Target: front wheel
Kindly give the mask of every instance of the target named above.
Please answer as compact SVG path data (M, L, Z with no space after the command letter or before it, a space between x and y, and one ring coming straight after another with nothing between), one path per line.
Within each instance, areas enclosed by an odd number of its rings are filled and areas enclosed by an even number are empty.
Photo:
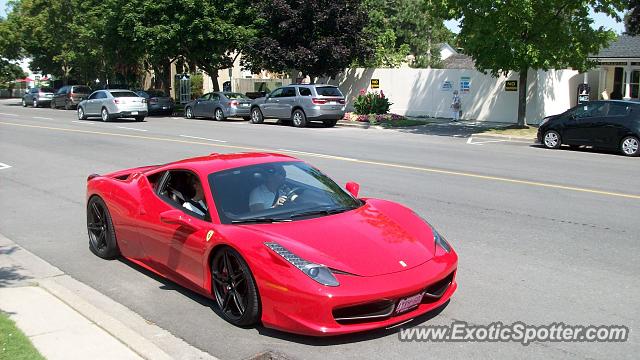
M240 254L235 250L229 247L225 247L218 250L213 258L211 266L212 285L215 298L224 319L237 326L250 326L255 324L259 321L260 311L260 303L256 283L248 266Z
M83 120L87 119L86 115L83 108L79 106L77 110L77 115L79 120Z
M21 99L23 100L21 102L23 107L27 107L27 103L25 99Z
M292 121L294 126L297 127L306 127L307 123L306 115L305 114L302 110L298 109L297 109L293 112L292 117Z
M39 105L37 100L35 99L33 99L32 106L35 108L39 107L37 106Z
M193 111L191 107L187 107L185 110L185 117L188 119L192 119L194 118Z
M621 142L620 148L623 154L627 156L636 156L640 155L640 142L638 138L634 136L626 136Z
M106 205L100 197L94 196L89 201L87 208L87 226L89 238L89 246L91 251L96 255L104 259L114 259L120 255L118 247L112 220Z
M256 108L252 109L251 112L251 123L256 124L258 124L263 123L264 119L263 115L261 111L257 106Z
M224 121L225 119L224 113L223 113L222 109L218 108L215 110L214 117L216 121Z
M543 140L543 142L544 146L550 149L558 149L561 145L561 139L560 135L557 131L553 130L549 130L544 133Z

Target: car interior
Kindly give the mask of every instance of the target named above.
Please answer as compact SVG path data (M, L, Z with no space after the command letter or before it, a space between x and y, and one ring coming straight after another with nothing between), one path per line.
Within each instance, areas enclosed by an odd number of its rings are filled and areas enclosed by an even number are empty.
M192 200L196 194L195 186L202 188L202 186L196 175L187 171L171 171L167 174L167 178L162 183L158 193L161 197L171 202L173 206L188 212L191 215L201 218L206 218L184 208L184 203L188 202L195 207L207 214L208 207L204 199L205 205L204 207L196 201Z

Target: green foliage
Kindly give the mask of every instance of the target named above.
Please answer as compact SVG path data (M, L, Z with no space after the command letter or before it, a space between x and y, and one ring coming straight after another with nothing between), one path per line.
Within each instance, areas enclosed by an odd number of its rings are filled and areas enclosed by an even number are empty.
M625 24L625 33L629 35L640 35L640 0L629 0L627 8L628 10L624 18Z
M9 82L20 78L24 78L26 75L19 65L10 62L6 60L0 58L0 88L9 88Z
M194 74L190 75L191 85L191 94L192 98L198 98L202 96L203 94L203 75L200 73L196 74Z
M369 92L365 93L363 89L355 100L354 105L355 113L359 115L376 114L387 114L392 103L385 97L383 91L377 92Z
M617 18L617 11L622 11L627 0L583 0L577 1L555 0L514 0L510 1L478 0L471 2L463 0L456 0L456 12L461 21L461 30L459 36L459 43L466 53L474 58L477 70L490 72L495 76L513 71L521 72L521 80L519 102L518 123L524 126L524 116L526 109L526 73L528 69L559 69L572 68L584 72L592 65L588 58L590 54L596 53L614 39L615 33L601 28L596 29L592 27L593 21L589 15L590 8Z

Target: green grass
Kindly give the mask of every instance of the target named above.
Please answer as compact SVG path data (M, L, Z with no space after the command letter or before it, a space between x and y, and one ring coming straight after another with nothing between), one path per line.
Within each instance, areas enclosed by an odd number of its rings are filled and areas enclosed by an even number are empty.
M14 322L5 315L4 313L0 312L0 360L44 360L44 358L34 347L26 336L16 327Z
M537 128L528 126L524 128L520 128L516 126L507 126L509 127L489 129L481 133L483 134L492 135L501 135L518 137L527 138L535 138L537 134Z
M404 119L402 120L387 121L377 124L379 125L386 128L392 128L407 127L423 125L431 123L428 121L418 120L408 119Z

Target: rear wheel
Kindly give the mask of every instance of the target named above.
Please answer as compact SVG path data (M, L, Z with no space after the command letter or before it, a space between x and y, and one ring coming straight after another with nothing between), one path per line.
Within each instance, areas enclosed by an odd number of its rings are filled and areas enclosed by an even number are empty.
M191 107L187 107L185 110L185 117L188 119L192 119L194 118L193 113L193 111Z
M561 145L561 140L560 135L557 131L553 130L549 130L544 133L543 139L543 143L547 148L554 149L558 149Z
M251 110L251 120L250 118L251 123L256 124L258 124L263 123L264 119L263 115L261 111L258 107L256 107Z
M27 107L27 103L25 99L22 99L22 103L21 101L23 107Z
M301 110L299 109L295 109L292 115L292 121L294 126L297 127L306 127L307 125L307 121L305 113Z
M333 127L337 124L338 120L336 119L332 120L323 120L323 123L325 127Z
M79 120L83 120L87 119L86 115L83 108L79 106L77 110L77 115Z
M89 238L89 246L91 251L96 255L104 259L114 259L120 255L118 247L112 220L106 205L100 197L94 196L89 201L87 208L87 226Z
M621 142L620 148L623 154L627 156L636 156L640 155L640 142L638 138L634 136L626 136Z
M54 100L51 100L50 104L50 108L55 109L56 109L55 102Z
M71 108L71 107L68 100L65 100L64 109L66 110L70 110Z
M217 108L214 113L214 117L216 121L224 121L225 119L224 114L222 110L223 109Z
M37 108L39 104L38 103L37 99L33 99L32 106L35 108Z
M107 122L109 121L110 117L108 110L106 108L102 108L101 113L101 117L102 121Z
M218 250L213 258L211 266L212 286L216 301L223 317L231 323L237 326L248 326L256 324L259 320L260 312L260 303L256 283L248 266L240 254L235 250L229 247L225 247Z

